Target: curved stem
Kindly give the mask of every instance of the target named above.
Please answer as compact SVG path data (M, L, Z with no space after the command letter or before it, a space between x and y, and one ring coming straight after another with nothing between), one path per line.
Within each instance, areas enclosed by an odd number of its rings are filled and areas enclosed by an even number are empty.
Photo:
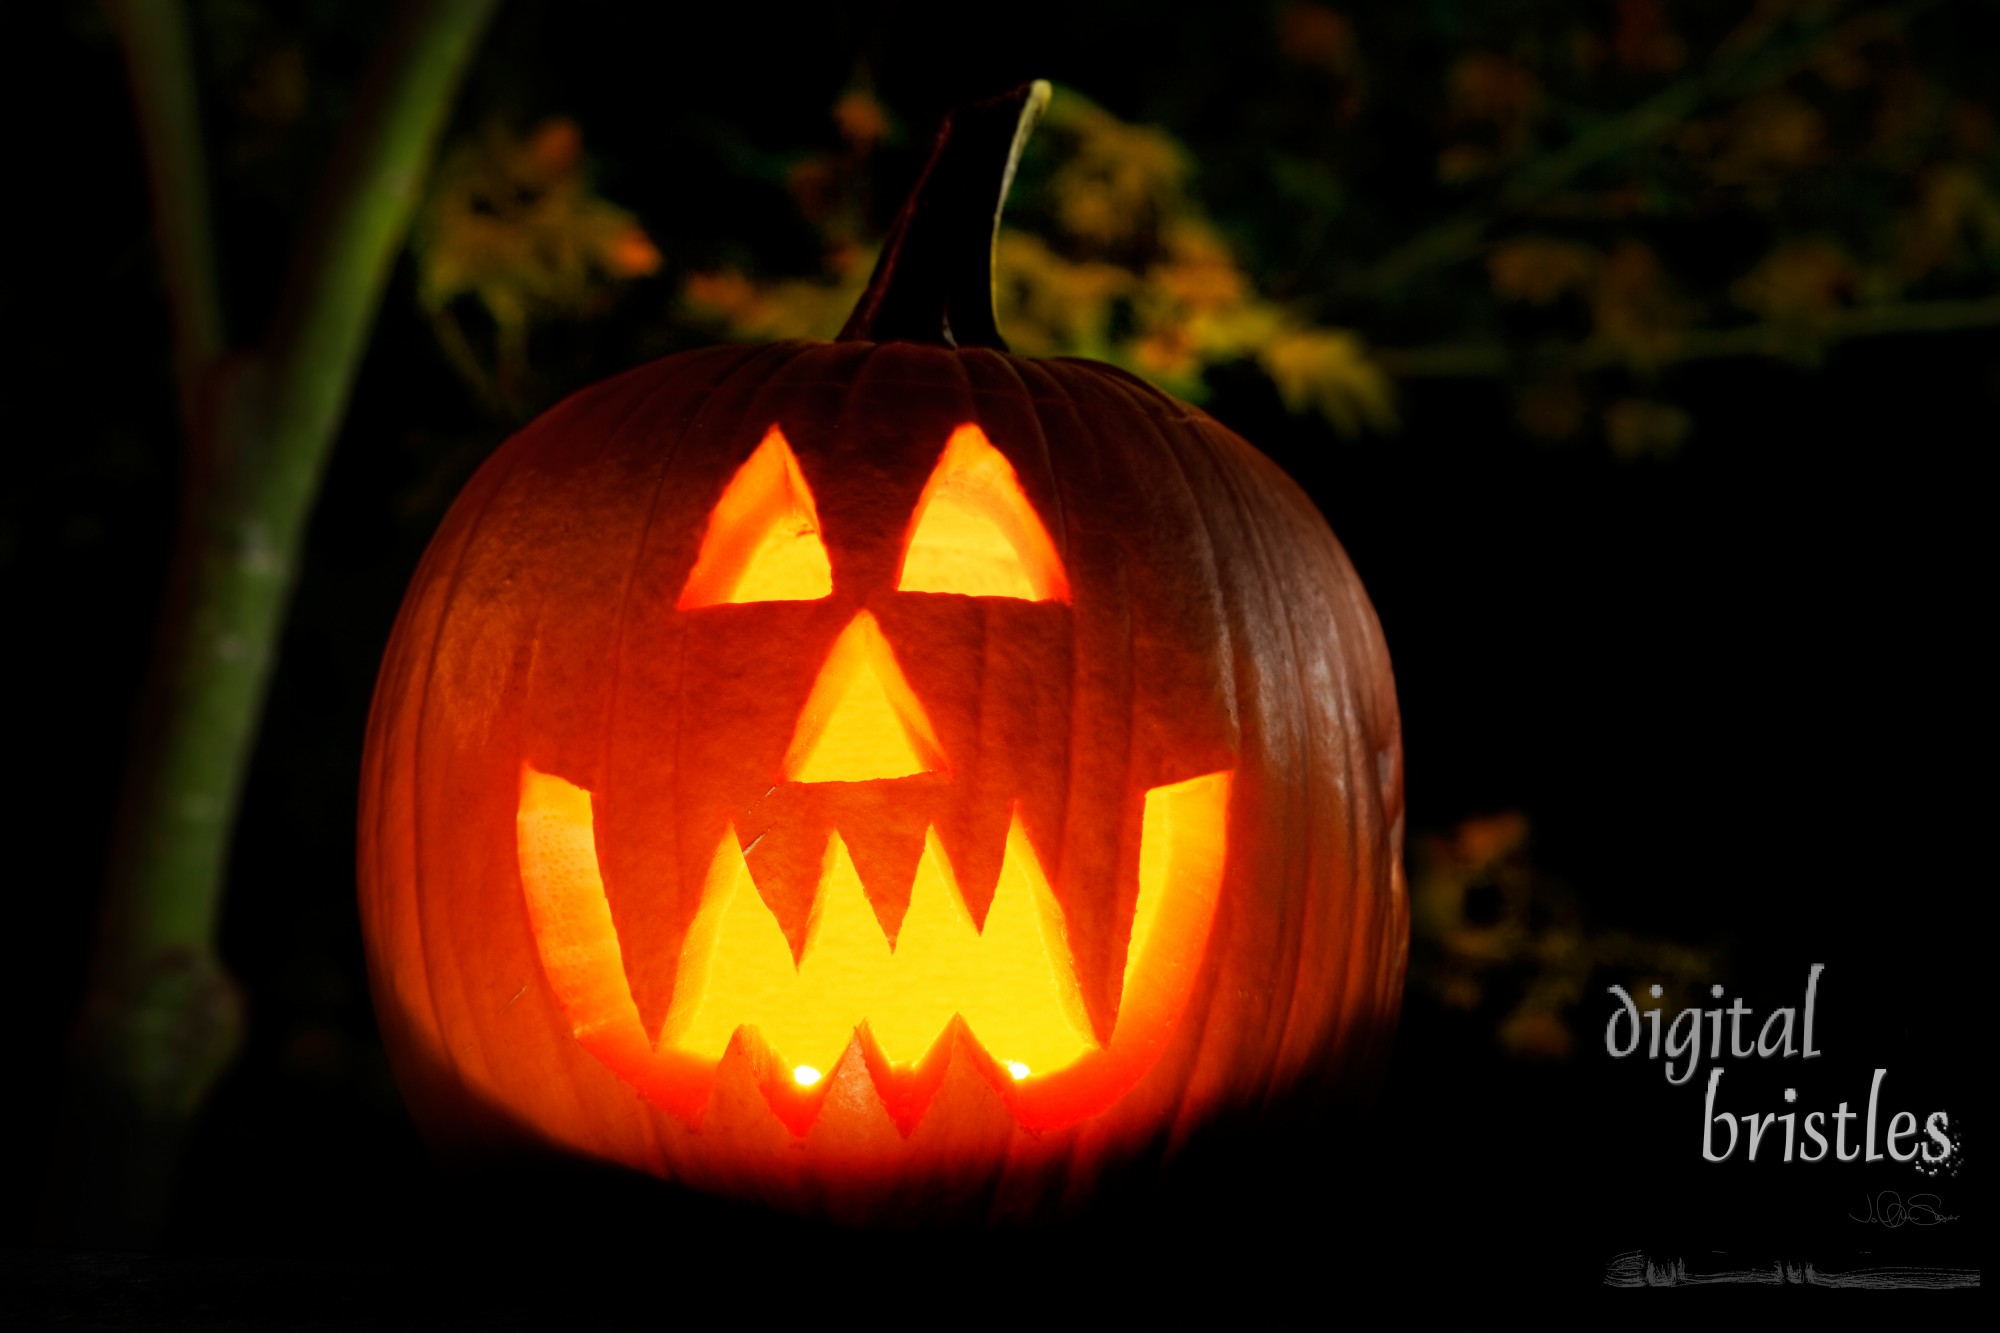
M1037 80L998 97L959 108L946 117L925 168L892 229L867 288L839 336L840 341L910 341L950 347L977 346L1007 350L994 318L993 265L998 222L1021 152L1050 99L1050 84Z

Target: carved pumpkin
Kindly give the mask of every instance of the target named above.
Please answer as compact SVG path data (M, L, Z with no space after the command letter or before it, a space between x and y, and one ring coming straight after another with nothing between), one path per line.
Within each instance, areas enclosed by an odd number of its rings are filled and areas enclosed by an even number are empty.
M1013 358L992 327L988 265L996 195L1047 92L1042 84L957 114L842 339L671 356L573 396L507 443L465 489L421 562L388 648L370 720L360 816L360 894L378 1013L412 1111L437 1140L531 1139L709 1189L836 1216L1033 1214L1086 1199L1103 1167L1178 1140L1207 1119L1364 1075L1379 1059L1399 1003L1406 949L1399 728L1391 678L1373 610L1312 504L1262 455L1202 413L1097 363Z

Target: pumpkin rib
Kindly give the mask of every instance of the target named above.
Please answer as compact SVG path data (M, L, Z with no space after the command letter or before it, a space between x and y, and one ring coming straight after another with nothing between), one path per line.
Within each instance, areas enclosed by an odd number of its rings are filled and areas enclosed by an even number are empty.
M1340 654L1335 664L1343 687L1334 693L1342 714L1350 774L1361 776L1360 788L1370 798L1358 804L1351 799L1341 806L1350 828L1349 846L1358 848L1378 845L1376 839L1359 837L1358 816L1372 810L1388 836L1387 792L1383 791L1377 769L1379 752L1377 720L1379 671L1369 669L1367 680L1355 679L1355 660L1386 670L1386 655L1372 608L1353 593L1361 585L1344 550L1334 537L1327 554L1334 559L1339 589L1338 620L1361 637L1360 651ZM1393 930L1399 896L1393 883L1387 884L1389 903L1379 903L1375 894L1357 894L1345 900L1356 921L1335 935L1348 943L1342 996L1349 1013L1366 1013L1385 1007L1368 982L1379 971L1363 964L1371 960L1358 953L1368 939L1385 935L1377 916L1386 908L1386 921ZM1270 464L1262 468L1264 483L1309 528L1308 516L1318 513L1287 475ZM1344 1023L1336 1034L1338 1047L1345 1048L1363 1036ZM1370 882L1380 873L1379 857L1371 856L1356 871L1367 870Z
M1364 887L1373 876L1374 864L1362 851L1373 842L1364 836L1360 820L1376 806L1371 785L1360 776L1373 765L1373 751L1348 689L1335 694L1337 718L1346 759L1348 798L1340 803L1351 882ZM1332 942L1343 946L1338 953L1338 991L1341 1021L1331 1029L1332 1052L1337 1056L1360 1035L1354 1029L1354 1016L1367 1010L1366 978L1359 964L1365 937L1374 927L1374 906L1368 894L1352 893L1338 899L1339 919L1331 923ZM1349 684L1345 666L1336 666L1344 685Z
M1145 414L1166 422L1179 424L1214 420L1200 408L1170 396L1142 378L1118 366L1078 357L1057 356L1037 359L1037 363L1064 377L1072 376L1092 382L1113 385L1127 391L1132 402Z
M1366 940L1379 934L1384 906L1373 894L1356 896L1351 909L1356 918L1356 927L1342 934L1347 943L1347 969L1343 991L1344 1002L1355 1012L1376 1008L1369 979L1378 974L1368 963ZM1348 745L1350 764L1358 772L1375 779L1379 762L1375 731L1362 692L1370 690L1370 681L1355 681L1342 697L1342 708L1355 732ZM1364 816L1372 817L1387 834L1385 799L1378 780L1363 783L1365 801L1345 803L1350 825ZM1338 1034L1341 1049L1367 1036L1344 1025ZM1364 866L1371 880L1380 875L1378 858L1370 856ZM1378 846L1381 840L1354 838L1352 846ZM1368 632L1366 621L1357 619L1355 624L1365 636ZM1349 599L1346 609L1352 617L1358 610Z
M1286 827L1313 827L1312 811L1316 810L1313 765L1301 761L1300 748L1313 748L1309 711L1299 697L1298 676L1305 659L1290 604L1270 591L1288 586L1287 573L1273 559L1261 524L1253 520L1239 471L1216 455L1225 447L1235 454L1235 440L1211 436L1206 439L1223 492L1232 505L1261 577L1256 581L1265 592L1260 619L1280 627L1288 647L1282 672L1269 672L1269 685L1283 692L1279 710L1295 723L1286 731L1283 769L1292 817L1285 819ZM1287 961L1275 964L1287 977L1278 993L1284 996L1284 1010L1263 1082L1262 1099L1268 1103L1279 1092L1300 995L1298 980L1305 960L1304 909L1301 905L1301 921L1288 923L1283 935ZM1316 849L1309 840L1301 852L1304 883L1318 884Z
M403 841L390 833L391 801L379 793L361 803L356 838L367 859L376 863L376 880L371 884L364 874L366 889L361 900L364 929L370 922L383 921L395 915L400 904L388 886L399 879L384 862L399 859L392 849ZM388 709L371 714L363 767L365 792L382 793L388 786L386 750L392 745L402 748ZM413 666L405 654L396 660L396 668L405 685ZM411 1019L393 1006L377 1005L390 1011L388 1020L411 1025ZM410 838L409 861L415 861L414 837ZM395 986L392 978L380 981L386 989ZM406 598L413 606L422 599L413 594ZM436 1027L434 1011L431 1026Z
M1356 849L1380 847L1391 832L1378 770L1380 749L1376 721L1377 663L1386 669L1386 658L1372 610L1351 594L1360 582L1336 537L1331 539L1327 553L1340 577L1336 613L1344 628L1362 637L1361 649L1340 654L1335 663L1343 686L1335 695L1343 717L1349 770L1367 799L1345 801L1342 806L1350 831L1349 845ZM1379 975L1364 951L1367 940L1382 936L1397 921L1398 895L1394 882L1382 884L1389 902L1374 893L1360 893L1342 900L1353 921L1334 934L1347 944L1341 995L1350 1020L1336 1029L1336 1055L1369 1035L1354 1030L1352 1015L1373 1013L1387 1007L1369 980ZM1291 480L1275 467L1266 467L1267 483L1296 514L1302 527L1316 511ZM1382 869L1379 855L1371 854L1355 865L1357 881L1365 870L1368 888L1377 888ZM1366 813L1374 817L1384 838L1362 837L1358 819ZM1367 679L1357 679L1357 662L1368 666Z
M1068 459L1062 458L1050 436L1043 408L1052 407L1073 412L1080 410L1067 384L1039 363L1005 353L987 352L979 360L1003 369L1032 408L1023 416L1034 425L1038 457L1045 470L1052 513L1043 517L1052 534L1060 533L1058 549L1066 571L1073 571L1081 545L1069 522L1075 509L1066 496ZM1065 756L1066 788L1062 800L1063 815L1047 855L1057 877L1064 880L1063 860L1069 843L1075 788L1072 778L1081 753L1076 727L1084 666L1082 644L1072 624L1069 658L1069 708L1071 727ZM1090 960L1077 958L1072 945L1072 958L1097 1043L1106 1046L1115 1027L1122 998L1122 967L1116 971L1120 985L1107 988L1098 975L1088 982L1081 973ZM1040 393L1029 382L1031 374L1044 382ZM1097 974L1103 973L1104 957L1095 959ZM1108 988L1109 1010L1101 1003ZM1128 725L1128 773L1130 732Z
M602 392L577 392L561 405L598 423L595 448L584 455L584 471L618 451L636 425L655 413L668 388L657 377L630 371L598 386ZM528 619L528 660L521 666L516 687L523 702L534 699L538 669L554 604L560 604L560 590L541 583L521 610ZM543 446L539 435L521 439L525 447L515 456L505 481L514 486L530 486L535 466L560 466L565 473L578 471L578 457L567 444L574 435L574 426L560 435L560 446ZM533 940L516 865L511 860L502 910L517 923L522 939ZM526 729L518 729L512 753L515 772L531 744ZM573 1032L568 1017L559 1005L550 1005L550 1019L562 1036ZM477 1048L488 1067L486 1086L497 1090L502 1082L492 1076L490 1043L481 1040ZM580 1088L562 1080L559 1087L579 1110L588 1112ZM449 607L457 611L461 585L455 580ZM752 360L761 347L739 361ZM449 962L456 976L456 954ZM587 1123L586 1115L571 1123Z
M698 423L691 421L680 430L668 435L656 462L657 476L645 515L633 544L633 557L626 565L610 648L612 661L616 664L607 694L604 730L607 736L614 727L624 678L625 636L630 617L632 592L658 516L661 499L671 478L671 465L682 439ZM763 359L753 355L742 358L711 385L711 394L720 392L733 380Z
M1166 430L1167 423L1147 413L1140 416L1161 446L1160 451L1171 459L1187 499L1189 511L1196 521L1195 534L1200 539L1202 565L1214 610L1219 612L1223 594L1215 541L1177 443L1178 433ZM1233 666L1234 638L1226 614L1216 614L1214 627L1222 636L1219 646L1211 650L1224 663ZM1231 690L1226 706L1234 722L1237 711L1232 670L1224 670L1219 673ZM1133 386L1122 379L1110 381L1114 386L1125 391L1125 398L1136 404L1144 402L1139 395L1131 391ZM1204 416L1185 419L1200 424L1205 423L1219 430L1226 429Z
M1212 651L1217 660L1219 679L1227 690L1224 704L1240 741L1240 715L1235 678L1236 636L1225 606L1226 597L1216 539L1210 527L1178 438L1160 429L1158 433L1174 463L1174 471L1182 486L1190 513L1194 516L1194 531L1200 538L1208 621L1217 641Z
M1357 750L1368 749L1369 768L1373 758L1351 698L1351 681L1345 654L1328 654L1336 688L1328 691L1335 736L1308 735L1310 746L1331 746L1341 761L1343 799L1337 802L1343 839L1341 861L1348 892L1332 895L1324 930L1334 948L1328 951L1327 964L1334 977L1329 983L1339 1001L1331 1025L1300 1039L1299 1063L1311 1062L1317 1050L1330 1049L1336 1055L1354 1039L1356 1018L1369 1007L1360 991L1366 983L1356 964L1358 939L1372 927L1372 904L1366 891L1374 868L1365 850L1373 841L1364 836L1359 816L1371 804L1369 783L1354 762ZM1291 1047L1298 990L1316 987L1294 985L1294 1004L1286 1025L1284 1047ZM1307 710L1309 732L1316 733L1323 721L1315 710ZM1301 930L1300 968L1303 972L1310 956ZM1343 639L1345 627L1336 618L1332 629Z
M416 715L412 723L411 787L412 799L409 818L414 848L420 849L413 859L410 889L415 899L413 915L417 926L417 948L424 965L422 969L434 1022L439 1032L438 1055L456 1070L462 1055L445 1040L444 1006L438 991L440 979L433 952L437 905L426 911L427 900L435 904L436 892L426 893L423 887L425 876L421 853L424 823L421 794L424 789L426 718L431 716L430 701L458 590L478 545L479 533L513 478L512 468L498 471L495 481L465 522L465 540L440 596L430 648L424 655L423 682L418 691Z
M1012 390L1030 409L1021 413L1022 422L1033 425L1033 452L1044 476L1051 513L1038 515L1056 547L1065 575L1073 566L1073 549L1056 456L1041 409L1042 403L1030 391L1023 367L1033 365L1011 354L982 347L955 359L967 388L968 412L980 395L1003 392L974 382L971 366L993 367L996 379L1011 380ZM1065 829L1058 826L1051 846L1037 850L1059 879ZM982 640L978 663L982 684L991 678L985 669L984 646L993 636L991 607L982 609ZM990 714L989 693L983 687L979 696L978 732L984 744ZM1077 980L1083 992L1086 1011L1093 1018L1093 1036L1102 1043L1104 1034L1095 1022L1097 1015L1090 1003L1090 989L1079 974ZM1073 712L1078 654L1072 625L1069 656L1072 681L1070 699ZM1011 434L1007 441L1018 452L1029 442ZM1071 797L1066 783L1062 796L1065 826ZM1067 747L1065 768L1074 759L1076 749L1073 736ZM1080 970L1082 965L1071 948L1071 966Z
M663 499L674 477L673 464L685 439L705 426L705 415L723 411L729 391L747 389L755 403L773 375L796 357L797 344L777 344L753 349L732 361L708 382L696 414L665 435L648 457L656 479L625 570L619 610L608 648L613 668L595 757L599 772L610 771L611 747L627 691L627 643L633 587L649 553ZM621 952L627 978L648 1042L657 1041L659 1019L664 1015L664 1001L658 1015L650 1014L644 999L649 993L634 970L649 965L639 946ZM678 981L678 956L669 956L666 995ZM614 922L623 896L613 889L606 873L607 898L613 904ZM678 754L681 716L676 710L669 745ZM642 400L648 406L669 391L654 385ZM685 641L676 639L676 664L685 664ZM680 827L674 822L667 827L680 852ZM631 944L642 946L645 938L635 931ZM752 414L746 409L738 417L747 421ZM627 420L638 420L643 413L636 411ZM684 885L677 885L676 893L684 893Z
M405 675L403 690L397 692L391 707L380 710L380 728L375 725L376 710L371 708L369 755L381 755L381 747L391 744L394 721L405 712L401 705L411 687L420 660L424 679L419 691L428 692L437 642L442 636L445 612L449 604L449 586L445 587L432 607L431 653L414 660L407 653L400 656ZM423 708L407 720L407 762L410 766L412 802L406 822L409 835L409 881L416 878L420 838L414 794L419 788L417 763ZM419 979L430 1023L424 1046L436 1050L440 1059L448 1059L434 984L426 965ZM396 822L389 801L378 795L367 803L375 807L377 830L367 842L380 860L391 842L385 827ZM363 901L374 902L373 912L385 918L398 912L401 897L388 887L406 878L378 869L383 887ZM404 600L407 615L424 615L422 590L430 585L425 575L431 563L428 551ZM419 901L410 894L407 908L415 947L421 957L428 958L428 946ZM491 503L503 480L497 472L481 492L468 489L458 502L475 505L480 516ZM440 553L440 562L450 560L453 580L470 551L472 532L466 531L456 552L448 557ZM396 987L393 978L382 983L393 991ZM382 792L382 787L370 784L369 792ZM409 1022L411 1017L398 1013L399 1020ZM398 612L399 629L406 613ZM476 527L476 519L468 526Z
M538 1079L537 1093L547 1096L545 1089L553 1087L570 1109L564 1122L584 1128L591 1152L602 1155L605 1127L586 1099L586 1089L573 1079ZM536 598L529 658L523 673L521 687L524 698L532 699L535 695L537 665L542 661L542 631L549 623L549 597L545 594ZM546 1004L551 1034L559 1045L564 1036L574 1038L573 1020L560 1002ZM510 912L519 919L521 931L532 940L533 925L528 921L525 893L518 891L507 895ZM525 751L527 738L524 732L520 738Z
M564 1122L574 1128L575 1139L564 1144L604 1161L619 1161L618 1143L636 1127L654 1172L664 1174L670 1159L653 1109L639 1104L637 1114L627 1114L623 1135L618 1121L605 1117L591 1101L592 1091L585 1080L565 1077L538 1081L538 1088L554 1082L571 1109ZM643 367L606 384L625 388L634 395L614 429L605 432L597 458L607 457L670 391ZM544 687L538 676L549 626L559 623L562 595L559 589L544 585L534 603L534 650L522 677L523 699L533 701ZM623 614L652 519L652 511L668 475L663 466L648 511L633 539L633 554L620 587L620 609L611 660L622 663ZM551 1060L574 1039L573 1021L560 1002L541 1005L547 1012ZM603 735L608 735L616 709L617 678L615 673L603 712L592 765L600 771L605 763ZM517 877L507 898L510 909L522 920L521 931L532 940L525 895ZM763 349L746 349L749 354L732 359L720 378L741 374ZM521 735L523 759L528 757L529 736ZM575 1054L566 1051L566 1064L575 1066ZM668 441L670 451L676 436Z
M1185 493L1194 531L1199 537L1203 575L1213 585L1215 581L1213 545L1184 466L1167 425L1148 414L1140 414L1141 428L1151 433L1153 451L1171 461ZM1136 891L1130 904L1120 902L1117 919L1122 926L1122 932L1114 931L1114 940L1122 933L1125 946L1123 952L1129 966L1130 936L1137 905ZM1220 626L1220 641L1212 647L1205 645L1205 652L1212 653L1219 649L1222 657L1228 657L1231 638L1225 618ZM1197 1048L1205 1043L1210 1010L1203 1006L1196 1041ZM1178 1122L1189 1087L1184 1083L1180 1089L1170 1123ZM1128 388L1115 380L1107 386L1112 393L1131 398ZM1226 661L1217 674L1226 679L1232 672ZM1181 1019L1187 1023L1192 1014Z
M1068 568L1068 511L1056 486L1056 470L1053 450L1041 412L1037 410L1025 414L1036 426L1035 441L1038 459L1044 473L1050 480L1050 496L1055 512L1044 517L1045 525L1052 535L1058 532L1063 533L1063 545L1057 549ZM1032 362L1010 354L988 353L982 360L995 364L1011 376L1025 401L1039 406L1040 398L1030 389L1027 376L1030 369L1040 369Z
M1222 590L1224 603L1235 615L1285 622L1284 614L1270 611L1271 590L1284 586L1282 572L1273 568L1250 515L1245 512L1232 470L1233 459L1219 452L1224 448L1234 452L1233 441L1224 435L1218 441L1203 435L1200 439L1211 476L1211 489L1218 489L1236 529L1235 541L1249 548L1259 575ZM1299 795L1290 779L1297 766L1294 732L1275 738L1263 723L1267 708L1258 708L1255 721L1243 721L1243 747L1263 753L1265 782L1283 777L1283 794L1294 801ZM1264 1043L1260 1050L1264 1101L1283 1070L1284 1034L1290 1019L1289 1005L1284 1020L1263 1032ZM1286 638L1291 647L1282 672L1269 672L1253 681L1259 697L1281 685L1289 690L1297 678L1296 637L1288 632ZM1281 935L1290 948L1294 984L1302 943L1289 920L1281 925ZM1278 823L1287 830L1300 822L1288 811ZM1232 919L1232 930L1241 931L1253 924L1239 916ZM1223 956L1232 956L1238 946L1234 938L1223 943ZM1276 957L1265 964L1273 976L1285 964ZM1311 884L1309 858L1303 878L1287 870L1286 880L1300 878ZM1242 596L1247 589L1254 589L1259 599L1255 605ZM1281 709L1289 716L1296 716L1296 706ZM1240 663L1232 662L1232 675L1241 671ZM1243 686L1240 679L1236 687L1240 697ZM1295 998L1295 992L1288 987L1285 993Z
M1133 708L1131 588L1123 544L1118 546L1116 604L1125 647L1122 676L1125 741L1119 790L1129 793L1135 766L1136 714ZM1079 787L1090 789L1077 781L1078 768L1094 750L1077 728L1086 721L1080 715L1080 704L1090 696L1083 683L1088 669L1083 635L1075 632L1071 655L1071 735L1069 768L1072 799ZM1092 985L1084 992L1098 1042L1108 1046L1122 1000L1122 988L1107 987L1104 974L1109 948L1101 945L1093 959ZM1066 854L1079 811L1075 799L1065 800L1061 844ZM1115 893L1122 897L1122 837L1121 852L1112 867ZM1124 461L1116 449L1102 450L1107 463L1115 465ZM1082 413L1073 393L1066 393L1072 410ZM1115 939L1118 915L1114 901L1111 933ZM1063 473L1057 472L1058 496L1064 492ZM1069 879L1075 878L1061 862L1059 872ZM1126 813L1121 807L1116 816L1123 825ZM1092 607L1093 620L1103 614ZM1111 590L1097 588L1098 596Z
M868 437L869 421L861 415L883 390L893 383L907 361L901 359L928 350L882 343L835 343L822 350L821 356L845 356L850 364L839 400L824 433L829 441L845 440L851 436ZM908 513L894 515L898 533L906 540L909 529ZM953 374L963 381L963 370L957 358L944 353ZM836 596L842 593L843 570L835 569ZM851 592L854 572L850 569L844 574ZM898 540L896 562L900 565L902 541ZM940 454L946 441L941 438L935 442Z
M1229 713L1235 717L1233 637L1225 610L1220 606L1222 595L1213 539L1179 446L1178 431L1170 431L1165 423L1147 413L1138 417L1154 440L1157 451L1171 461L1173 474L1179 480L1192 521L1191 530L1199 539L1203 574L1212 596L1205 599L1216 613L1206 628L1215 639L1207 650L1220 658L1218 676L1229 683ZM1215 1013L1213 989L1220 984L1219 968L1204 960L1205 980L1196 983L1207 988L1208 994L1191 996L1181 1022L1195 1023L1190 1064L1197 1069L1210 1042ZM1168 1141L1179 1141L1195 1111L1189 1104L1197 1081L1190 1077L1176 1080L1170 1108L1164 1118ZM1240 730L1237 739L1239 772L1243 761ZM1131 396L1129 388L1116 380L1111 385ZM1131 917L1125 916L1128 956Z
M1154 453L1171 454L1169 425L1151 413L1140 410L1134 423L1136 429L1151 432L1156 449L1119 448L1113 451L1136 486L1143 489L1162 469ZM1088 380L1091 390L1102 393L1107 400L1125 406L1133 401L1128 387L1119 380ZM1136 688L1133 695L1132 730L1128 740L1127 774L1143 774L1137 755L1140 732ZM1120 885L1118 910L1115 919L1123 924L1127 954L1129 949L1130 925L1137 906L1137 881L1135 875L1129 907L1124 901L1124 884ZM1128 662L1137 662L1135 627L1129 611L1134 604L1128 578L1126 605L1128 612L1125 623ZM1141 778L1128 777L1126 788L1129 794L1143 784ZM1121 563L1122 571L1144 562L1135 556ZM1143 794L1139 792L1137 818L1143 821ZM1209 645L1204 644L1203 657L1208 655ZM1120 934L1114 926L1114 939Z
M620 377L614 384L628 393L637 388L636 402L615 391L593 396L575 395L564 405L572 412L599 423L594 459L603 459L632 422L641 418L653 404L655 395L644 379ZM524 491L533 487L541 440L530 436L505 464L500 485L494 490L493 504L481 512L468 536L468 553L480 546L480 534L509 490ZM526 696L543 649L542 627L548 623L548 591L545 587L515 609L526 626L527 662L508 667L519 671L515 687ZM472 1039L452 1059L469 1061L478 1069L473 1083L491 1097L507 1082L496 1073L496 1058L503 1067L510 1054L505 1050L494 1051L483 1022L474 1022ZM463 564L453 572L451 587L445 599L440 634L433 648L421 714L429 716L429 684L435 680L437 661L457 615L472 616L478 624L478 612L460 605L468 566ZM435 962L427 963L427 975L442 973L444 980L458 992L458 1004L473 1016L483 1015L482 1005L466 981L455 949L447 953L448 967L440 969ZM514 891L507 894L501 908L517 921L524 938L531 938L517 876L503 876ZM454 915L461 909L455 894L442 903L439 889L417 884L420 899L436 904L431 915ZM516 714L511 752L517 756L525 750L528 737ZM560 1083L567 1100L576 1102L582 1093L565 1080ZM553 1017L568 1026L559 1007ZM432 932L426 932L426 957ZM563 437L573 438L574 425Z
M1369 844L1358 819L1362 808L1369 804L1366 784L1353 761L1364 739L1350 696L1351 681L1344 654L1329 654L1328 666L1334 676L1334 688L1324 692L1330 703L1330 717L1323 719L1316 710L1307 710L1308 745L1332 747L1340 760L1342 783L1347 799L1338 801L1338 826L1342 833L1341 863L1346 882L1353 889L1365 889L1371 868L1363 851ZM1359 1005L1356 984L1360 979L1355 964L1354 938L1370 926L1370 911L1363 892L1348 892L1331 896L1330 913L1323 927L1330 945L1325 960L1339 1004L1332 1025L1299 1038L1301 1064L1330 1042L1336 1052L1350 1040ZM1296 1002L1286 1025L1285 1046L1293 1045L1293 1021L1297 1015ZM1312 956L1302 938L1300 965L1302 972ZM1339 638L1346 637L1335 610L1332 632ZM1330 723L1335 729L1334 736L1321 736L1318 729Z
M1070 677L1068 695L1069 731L1064 764L1065 793L1062 818L1057 831L1054 861L1057 875L1066 875L1065 862L1067 858L1078 789L1077 770L1083 759L1084 746L1078 732L1078 705L1085 692L1083 678L1086 668L1081 637L1073 626L1069 662ZM1075 512L1066 493L1069 482L1066 471L1069 460L1058 463L1055 449L1049 449L1051 489L1058 506L1066 512ZM1107 1040L1098 1006L1091 1002L1096 987L1084 984L1086 1010L1092 1019L1094 1037L1101 1044ZM1082 554L1084 542L1073 539L1065 524L1065 550L1072 572L1079 572L1077 558ZM1081 578L1072 576L1072 586L1082 597ZM1033 414L1040 422L1042 405L1037 404ZM1079 974L1085 964L1077 962Z

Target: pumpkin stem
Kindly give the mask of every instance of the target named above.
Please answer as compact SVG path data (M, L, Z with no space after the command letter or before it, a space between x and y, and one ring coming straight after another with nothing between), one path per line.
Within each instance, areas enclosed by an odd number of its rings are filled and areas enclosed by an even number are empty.
M894 224L866 289L840 334L838 341L909 341L949 347L977 346L1007 351L996 324L993 301L993 269L999 219L1022 149L1051 98L1051 85L1038 79L997 97L960 107L945 117L928 162Z

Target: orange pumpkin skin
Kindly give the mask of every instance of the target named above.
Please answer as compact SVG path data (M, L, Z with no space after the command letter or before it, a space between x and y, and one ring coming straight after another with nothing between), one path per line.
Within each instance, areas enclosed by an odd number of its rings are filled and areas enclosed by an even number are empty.
M1178 1145L1207 1122L1304 1104L1372 1081L1398 1011L1407 951L1399 719L1380 627L1346 557L1311 502L1267 458L1204 414L1104 365L1008 355L991 323L987 264L994 207L1046 85L965 109L956 141L950 123L842 342L719 348L667 358L573 395L503 446L464 490L420 563L387 649L369 722L360 805L358 881L376 1010L405 1097L428 1138L455 1149L540 1145L796 1212L860 1222L1034 1217L1087 1204L1107 1170Z
M378 1013L413 1114L435 1139L514 1133L702 1188L855 1220L896 1213L1033 1215L1087 1197L1100 1168L1180 1137L1215 1114L1366 1072L1379 1058L1399 1005L1407 943L1398 716L1380 627L1349 563L1310 501L1266 458L1207 416L1104 366L892 343L722 348L665 359L575 395L505 445L469 484L428 549L393 631L369 724L360 816L361 901ZM992 812L1017 799L1062 911L1092 1024L1111 1024L1133 907L1141 793L1216 769L1233 771L1221 892L1185 1009L1149 1069L1110 1106L1073 1124L1022 1126L961 1033L923 1114L904 1132L858 1058L836 1067L802 1137L767 1103L753 1057L732 1047L696 1125L652 1103L586 1051L547 979L524 900L516 827L523 764L595 793L600 857L638 1008L657 1015L718 834L772 788L794 720L834 639L860 608L873 612L952 759L936 822L957 832L953 864L993 860ZM965 422L980 423L1047 524L1074 590L1072 605L893 590L911 512L947 438ZM774 423L782 428L814 497L833 572L823 599L676 610L718 494ZM883 821L865 811L837 816L844 831Z

